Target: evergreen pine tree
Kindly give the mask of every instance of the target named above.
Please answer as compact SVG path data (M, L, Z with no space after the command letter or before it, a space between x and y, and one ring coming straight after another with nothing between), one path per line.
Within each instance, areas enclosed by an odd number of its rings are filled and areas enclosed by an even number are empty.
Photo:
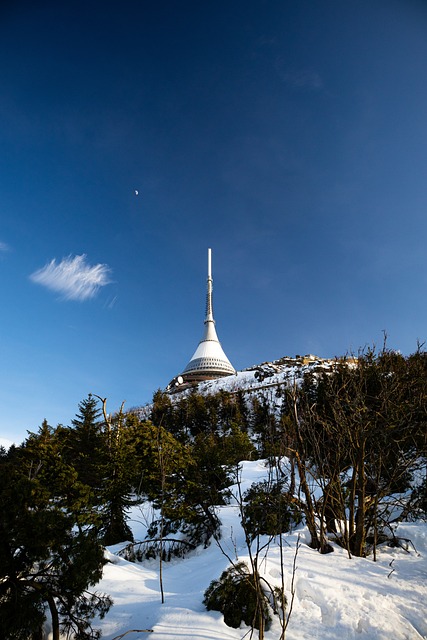
M0 520L0 626L4 639L27 640L31 637L41 636L43 626L49 611L52 627L52 640L59 640L61 630L73 632L80 640L97 639L100 634L91 628L91 620L95 615L104 616L112 602L108 597L95 593L89 594L86 589L100 580L105 559L94 527L75 527L75 513L70 512L54 488L68 480L61 475L64 469L59 469L57 478L53 477L54 469L45 474L46 455L31 457L31 445L27 450L16 448L8 455L0 458L0 502L2 506L2 516ZM47 425L43 425L43 436L49 436Z
M104 545L111 545L121 542L134 540L132 532L127 522L127 508L136 501L132 495L136 457L132 430L126 421L123 411L123 405L118 413L111 417L106 414L106 400L103 400L104 418L104 445L105 454L103 458L102 477L102 484L100 493L101 509L101 532Z
M72 421L72 427L69 431L67 440L69 457L78 474L79 480L90 487L94 493L94 500L96 503L96 495L99 488L100 480L100 466L104 452L104 446L102 431L101 411L98 406L96 398L90 394L87 398L81 401L78 406L79 411L76 416Z

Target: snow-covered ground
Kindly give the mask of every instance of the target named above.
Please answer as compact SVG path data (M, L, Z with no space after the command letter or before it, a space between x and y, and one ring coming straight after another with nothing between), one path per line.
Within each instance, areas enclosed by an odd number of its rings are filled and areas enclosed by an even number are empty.
M346 640L353 639L386 640L415 640L427 637L427 523L405 523L398 526L397 535L412 540L407 549L380 547L377 563L371 559L349 558L345 551L335 545L333 554L321 555L307 546L308 533L304 527L285 536L284 562L286 594L290 599L293 563L299 538L301 543L296 559L295 598L286 638L290 640ZM94 624L102 629L105 640L111 640L129 630L152 629L151 633L136 632L127 634L125 639L140 640L229 640L247 637L248 627L234 629L226 626L220 613L206 611L202 603L204 592L212 580L218 578L229 562L214 541L207 549L200 548L184 559L163 564L165 603L161 604L158 561L135 565L116 555L121 545L109 548L107 565L99 589L111 595L115 603L105 619ZM248 559L239 519L238 508L231 504L218 510L222 525L222 545L231 558ZM260 568L270 583L280 584L280 560L278 546L272 544ZM262 461L244 463L242 477L244 490L267 474ZM143 539L146 527L141 513L136 508L131 515L135 539ZM267 640L278 640L280 633L279 621L273 618L273 625L265 636Z

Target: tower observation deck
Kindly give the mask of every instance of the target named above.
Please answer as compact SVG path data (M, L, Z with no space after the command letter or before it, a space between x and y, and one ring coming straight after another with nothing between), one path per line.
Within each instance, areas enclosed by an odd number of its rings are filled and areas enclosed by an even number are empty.
M206 314L204 322L204 333L202 338L198 345L196 350L182 373L171 382L168 389L172 391L181 385L214 379L234 374L236 372L226 355L219 341L216 330L213 314L212 295L213 287L211 253L211 249L208 249L208 270L206 304Z

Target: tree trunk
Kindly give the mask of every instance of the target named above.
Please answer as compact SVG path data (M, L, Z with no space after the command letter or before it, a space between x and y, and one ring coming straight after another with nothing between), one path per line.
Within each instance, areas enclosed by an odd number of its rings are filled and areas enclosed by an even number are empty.
M310 546L315 549L320 549L322 546L318 536L315 520L315 510L310 489L307 482L305 462L301 461L300 452L304 452L304 445L300 431L297 395L297 388L295 383L290 393L290 397L292 404L292 419L297 450L294 453L300 479L300 486L304 493L306 500L305 513L307 526L311 536Z
M321 548L321 544L319 538L315 522L315 510L310 490L306 479L305 466L301 461L298 453L295 454L300 480L300 485L304 493L306 501L305 512L306 518L306 522L311 538L310 547L317 550Z
M55 601L52 595L48 595L47 600L50 611L52 624L52 640L60 640L59 616Z
M358 509L357 507L355 526L355 535L353 548L353 552L357 557L361 557L364 555L365 547L365 538L366 534L365 527L366 503L366 482L364 461L365 455L365 440L363 439L360 445L357 467L356 492Z
M264 594L262 588L258 571L255 565L255 569L253 574L255 593L256 591L257 607L257 611L256 615L258 618L258 636L259 640L264 640L265 629L264 610Z
M295 491L296 484L295 469L295 459L293 455L289 453L289 458L291 470L290 475L290 482L289 491L290 495L294 495Z

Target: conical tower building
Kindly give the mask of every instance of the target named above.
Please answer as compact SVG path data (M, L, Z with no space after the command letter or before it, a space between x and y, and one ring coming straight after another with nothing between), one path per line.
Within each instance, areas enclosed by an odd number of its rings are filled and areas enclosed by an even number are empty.
M202 339L199 343L195 352L182 373L176 378L172 382L169 387L176 387L186 383L195 383L206 380L215 379L237 373L225 354L217 335L213 313L212 299L213 283L212 274L211 249L208 249L208 270L206 304L206 316L204 322L204 333Z

